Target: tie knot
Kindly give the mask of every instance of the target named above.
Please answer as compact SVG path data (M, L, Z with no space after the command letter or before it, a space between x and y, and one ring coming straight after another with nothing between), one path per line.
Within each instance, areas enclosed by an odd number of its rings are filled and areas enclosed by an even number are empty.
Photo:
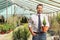
M40 17L40 15L37 16Z

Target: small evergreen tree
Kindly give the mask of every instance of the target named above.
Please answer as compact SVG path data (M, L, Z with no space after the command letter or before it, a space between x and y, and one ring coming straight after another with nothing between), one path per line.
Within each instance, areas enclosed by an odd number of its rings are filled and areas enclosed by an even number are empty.
M46 23L45 17L44 16L43 24L45 27Z

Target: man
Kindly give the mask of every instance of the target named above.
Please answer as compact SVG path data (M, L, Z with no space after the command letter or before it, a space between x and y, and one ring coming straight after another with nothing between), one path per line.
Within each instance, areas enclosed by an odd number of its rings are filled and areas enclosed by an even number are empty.
M38 4L36 10L37 10L37 14L36 15L32 15L29 21L28 20L29 28L29 29L33 37L32 40L46 40L46 32L48 31L49 27L48 17L44 14L42 14L43 6L42 4ZM43 21L45 17L46 25L44 27L43 22Z

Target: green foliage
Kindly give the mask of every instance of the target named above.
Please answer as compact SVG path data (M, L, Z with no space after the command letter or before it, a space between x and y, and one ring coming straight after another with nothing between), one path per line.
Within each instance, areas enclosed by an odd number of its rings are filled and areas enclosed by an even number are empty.
M0 22L1 24L4 23L4 19L5 19L3 15L1 15L0 18Z
M59 13L56 18L59 24L60 24L60 13Z
M27 29L25 28L24 27L23 38L24 40L28 40L29 34Z
M17 28L19 29L13 32L13 37L14 39L12 40L28 40L28 39L30 35L30 33L27 27L27 25L22 25L25 27L21 28Z
M58 15L56 16L50 17L50 31L51 29L54 33L55 31L55 34L58 34L58 32L60 29L59 30L60 26L59 27L60 16Z
M6 33L10 30L13 30L15 28L13 26L6 23L5 24L1 24L0 27L0 32L2 32Z
M46 21L44 17L43 23L44 27L46 25Z
M27 19L25 16L23 18L22 16L21 23L27 23Z
M21 40L21 30L19 28L18 30L13 32L13 37L14 39L12 40Z

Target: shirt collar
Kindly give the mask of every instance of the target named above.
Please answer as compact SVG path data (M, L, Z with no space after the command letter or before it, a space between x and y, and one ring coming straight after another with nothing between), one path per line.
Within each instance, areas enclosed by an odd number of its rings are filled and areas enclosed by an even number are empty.
M37 15L41 15L43 13L39 14L35 14Z

